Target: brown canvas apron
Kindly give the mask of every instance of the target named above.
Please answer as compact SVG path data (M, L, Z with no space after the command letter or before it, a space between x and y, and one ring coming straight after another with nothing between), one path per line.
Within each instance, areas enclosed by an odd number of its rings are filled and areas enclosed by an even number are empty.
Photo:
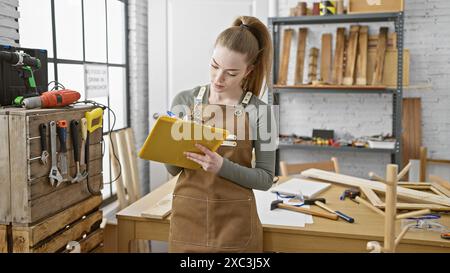
M252 190L241 186L233 182L211 173L206 172L202 169L196 170L184 169L181 173L174 191L173 198L169 238L169 252L262 252L263 233L262 228L257 212L254 194ZM238 124L244 125L246 134L245 140L236 140L237 146L222 146L218 149L217 153L233 162L245 167L251 167L252 153L252 142L249 137L250 132L248 114L243 109L251 98L251 93L247 93L239 106L235 107L219 105L223 110L228 109L224 113L224 123L227 129L234 127L234 131L230 131L231 134L237 135ZM208 123L218 124L214 117L206 117L202 112L203 121L209 119ZM196 100L201 101L206 88L202 87ZM232 127L230 123L235 123ZM194 109L194 117L196 113Z

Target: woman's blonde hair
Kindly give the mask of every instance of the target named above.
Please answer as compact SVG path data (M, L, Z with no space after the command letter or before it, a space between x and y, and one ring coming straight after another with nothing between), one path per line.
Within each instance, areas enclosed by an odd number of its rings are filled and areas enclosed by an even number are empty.
M273 54L271 37L267 27L257 18L249 16L241 16L234 21L231 27L223 31L218 37L214 46L223 46L231 50L247 55L247 63L250 65L254 65L254 69L244 80L242 86L245 91L251 91L254 95L259 96L261 89L269 86L271 81L270 77L271 73Z

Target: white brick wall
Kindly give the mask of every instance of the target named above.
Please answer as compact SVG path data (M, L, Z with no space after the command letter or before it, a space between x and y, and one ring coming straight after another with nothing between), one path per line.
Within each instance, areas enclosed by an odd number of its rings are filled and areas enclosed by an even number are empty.
M128 9L129 7L129 42L130 86L130 104L131 126L134 132L136 140L136 149L140 149L145 141L149 131L148 122L148 118L149 114L148 109L148 32L147 28L148 24L147 12L148 0L129 0ZM149 165L147 161L138 159L139 171L142 190L144 194L149 192Z
M410 77L410 87L404 91L404 97L422 97L422 115L423 145L428 147L430 157L435 158L450 159L450 39L448 27L450 22L450 1L442 0L408 0L406 4L405 19L405 47L410 49L411 56ZM281 133L287 134L310 135L313 128L334 129L339 136L346 132L350 133L356 137L366 135L385 133L392 131L392 99L386 95L305 94L291 94L281 96L281 122L280 127ZM385 165L391 161L389 155L383 155L364 153L339 152L332 154L328 152L315 152L299 150L281 152L281 160L286 160L290 162L308 162L328 159L332 156L338 157L341 163L342 172L365 177L369 171L375 171L381 175L385 174ZM307 49L312 45L320 48L320 37L323 32L330 32L335 33L337 25L330 26L315 26L309 29ZM297 1L289 0L279 0L279 16L288 16L290 7L296 6ZM292 84L295 70L295 61L296 37L294 36L292 47L288 81ZM450 179L450 166L429 166L430 173L438 174ZM370 24L370 31L377 34L380 24ZM313 1L307 1L311 6ZM389 25L393 31L393 24Z

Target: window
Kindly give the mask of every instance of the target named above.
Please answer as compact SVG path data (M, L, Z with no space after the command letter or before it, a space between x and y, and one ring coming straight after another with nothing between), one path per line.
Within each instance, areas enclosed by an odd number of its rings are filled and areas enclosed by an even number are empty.
M49 61L48 65L49 81L56 80L68 88L79 91L82 95L81 100L90 99L108 106L115 112L116 120L114 131L128 126L129 108L127 103L128 89L128 83L127 74L128 70L127 57L127 0L19 0L19 9L21 16L19 20L22 47L46 49L48 53ZM86 96L84 75L85 71L85 65L98 65L106 67L109 89L105 96L93 98ZM114 183L109 183L113 178L111 172L111 162L109 150L109 139L104 138L103 177L104 181L103 198L108 199L113 198L116 192ZM110 112L104 111L104 132L107 133L113 122Z

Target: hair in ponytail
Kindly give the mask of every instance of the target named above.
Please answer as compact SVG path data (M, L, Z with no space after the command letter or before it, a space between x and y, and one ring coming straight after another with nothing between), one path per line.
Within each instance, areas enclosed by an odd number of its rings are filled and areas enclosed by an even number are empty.
M254 66L253 70L244 81L242 86L245 91L251 91L254 95L259 96L262 89L269 86L271 81L270 77L271 73L273 56L272 41L267 27L257 18L249 16L241 16L234 21L231 27L222 32L218 37L215 44L216 46L220 45L232 50L246 55L248 64Z

